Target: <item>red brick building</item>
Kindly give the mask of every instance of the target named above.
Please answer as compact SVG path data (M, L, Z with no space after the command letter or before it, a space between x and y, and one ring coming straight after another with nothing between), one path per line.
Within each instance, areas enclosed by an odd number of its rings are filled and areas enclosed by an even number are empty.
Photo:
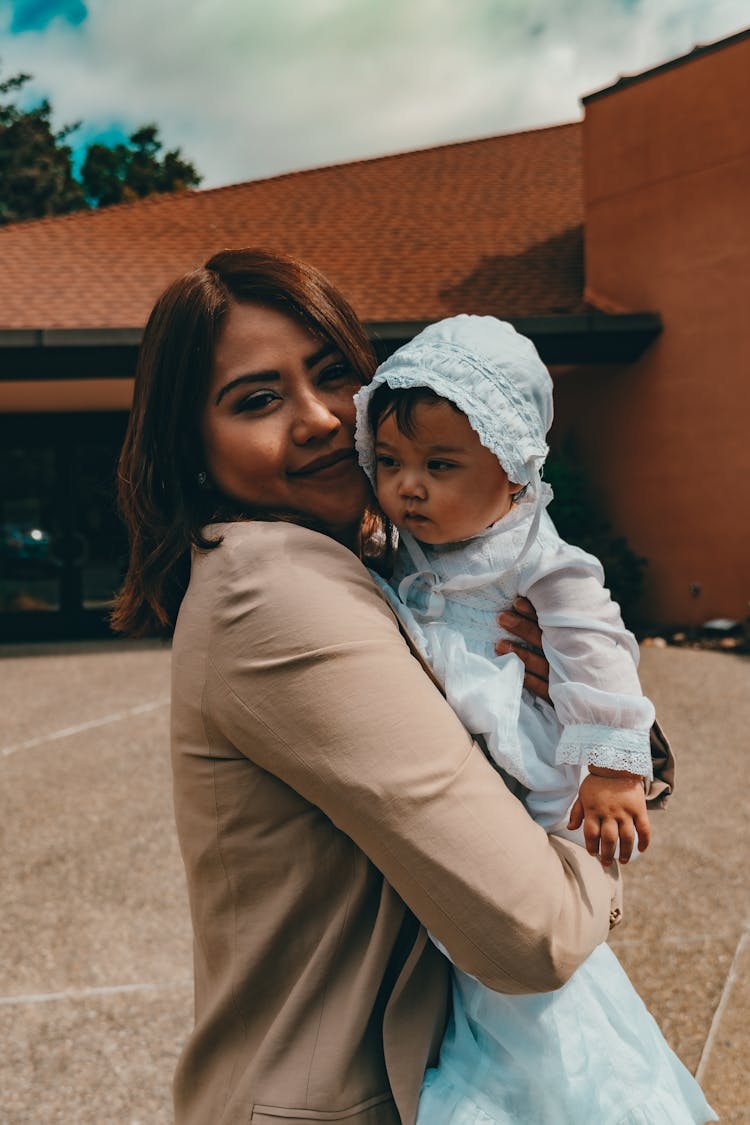
M289 251L316 264L347 294L383 352L435 319L462 311L497 314L532 337L556 378L557 412L552 443L572 435L616 529L649 561L643 616L654 621L696 623L714 616L744 617L750 595L750 534L748 530L750 303L750 32L745 32L585 98L582 122L296 173L265 180L0 228L0 521L6 541L0 573L0 631L30 634L83 630L99 619L118 578L123 548L111 503L112 468L129 404L138 339L154 298L172 278L226 246L257 245Z

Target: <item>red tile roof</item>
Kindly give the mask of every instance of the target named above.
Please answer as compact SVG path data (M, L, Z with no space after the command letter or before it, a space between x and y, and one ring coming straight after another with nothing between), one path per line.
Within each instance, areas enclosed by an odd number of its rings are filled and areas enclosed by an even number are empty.
M219 248L253 245L290 252L315 264L349 297L361 318L369 322L424 321L463 311L513 317L583 311L581 124L573 124L507 135L305 171L217 189L150 198L131 204L0 227L0 329L141 327L157 294L178 274L201 263Z

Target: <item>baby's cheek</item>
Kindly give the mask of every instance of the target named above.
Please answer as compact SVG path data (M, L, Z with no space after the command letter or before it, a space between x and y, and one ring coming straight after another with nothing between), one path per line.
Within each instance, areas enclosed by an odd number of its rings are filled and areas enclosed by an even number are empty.
M393 491L389 484L388 480L381 474L376 474L375 490L381 506L386 515L390 515L390 511Z

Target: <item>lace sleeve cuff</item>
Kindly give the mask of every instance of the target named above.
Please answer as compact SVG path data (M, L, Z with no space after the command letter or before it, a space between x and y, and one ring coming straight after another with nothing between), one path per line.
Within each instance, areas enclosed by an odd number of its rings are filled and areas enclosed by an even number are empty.
M611 728L606 726L577 724L564 727L557 751L556 759L558 764L587 764L639 774L649 780L653 777L649 733L645 731Z

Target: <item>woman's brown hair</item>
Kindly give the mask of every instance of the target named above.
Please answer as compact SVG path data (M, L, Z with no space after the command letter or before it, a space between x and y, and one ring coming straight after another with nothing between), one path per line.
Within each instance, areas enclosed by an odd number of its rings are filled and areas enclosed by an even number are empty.
M130 540L129 567L111 617L113 629L133 635L171 634L189 577L191 546L207 550L220 546L221 539L208 539L202 530L211 522L253 517L198 481L204 467L198 421L208 389L216 343L231 302L256 303L285 311L316 335L333 342L350 361L364 383L371 379L376 361L362 325L342 295L314 268L288 256L252 249L218 252L202 267L175 280L156 302L144 331L136 371L133 403L118 470L118 503Z

